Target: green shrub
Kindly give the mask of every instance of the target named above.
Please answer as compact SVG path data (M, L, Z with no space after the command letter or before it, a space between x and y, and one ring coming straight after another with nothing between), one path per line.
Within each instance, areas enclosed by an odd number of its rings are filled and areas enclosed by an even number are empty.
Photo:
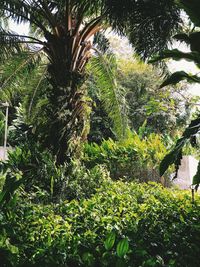
M12 187L12 184L20 180L26 192L38 192L37 196L39 201L39 193L41 198L48 200L50 199L52 200L58 196L59 196L63 183L63 172L62 167L56 167L55 161L53 157L49 151L42 151L36 142L31 144L25 144L15 148L14 150L9 153L9 157L7 161L0 163L0 169L3 174L5 178L5 182L4 189Z
M159 171L158 171L160 162L166 154L167 150L165 145L160 136L156 134L151 134L147 137L142 138L139 134L134 133L130 133L128 137L124 140L116 142L111 139L107 140L104 140L100 146L96 143L86 144L84 148L84 156L83 160L85 164L88 168L92 168L98 164L105 164L110 173L111 178L115 180L122 178L128 181L134 180L145 181L160 181Z
M16 201L16 206L0 216L1 230L1 236L7 240L7 244L0 242L1 259L5 260L3 266L33 266L52 267L101 266L118 266L143 267L154 266L177 267L195 267L200 266L199 250L200 238L200 197L196 195L196 202L192 205L190 195L186 192L164 189L156 183L142 184L106 181L101 187L96 194L89 199L75 200L54 205L39 205L31 203L28 195L24 195Z
M70 200L75 199L88 198L97 191L95 190L100 187L104 180L109 179L108 171L102 166L95 166L89 170L77 160L71 161L71 163L61 166L56 165L54 158L49 151L43 151L36 145L25 145L20 147L16 147L13 151L9 153L9 157L8 161L0 163L0 169L3 173L0 177L0 190L3 190L0 194L0 207L3 202L7 203L18 187L22 185L25 192L31 193L32 201L47 203L50 201L56 202L62 199L66 199Z
M68 176L66 173L66 178L65 187L63 191L63 199L69 199L67 200L88 198L97 191L98 188L101 187L102 183L110 179L107 169L102 165L97 165L90 169L88 169L78 161L72 161L71 166L71 170Z

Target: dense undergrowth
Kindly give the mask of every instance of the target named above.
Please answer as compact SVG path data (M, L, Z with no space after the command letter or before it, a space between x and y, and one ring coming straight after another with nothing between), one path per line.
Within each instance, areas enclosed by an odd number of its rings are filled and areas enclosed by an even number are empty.
M1 235L0 244L1 266L39 266L43 267L64 266L74 267L79 266L118 266L145 267L149 266L184 267L195 267L200 266L199 252L200 236L200 199L198 195L192 205L190 193L162 188L162 186L155 183L145 184L118 182L106 179L94 195L87 199L67 201L45 205L32 202L31 195L19 190L7 205L6 209L3 208L0 214Z
M60 166L56 164L55 158L48 150L44 150L39 144L30 139L26 140L9 153L9 160L5 162L0 162L0 170L3 176L0 180L0 191L4 185L4 191L6 190L10 193L15 190L14 183L18 187L19 183L23 184L24 190L29 193L34 193L39 191L43 191L38 201L46 199L45 203L52 202L56 202L59 200L70 200L75 199L88 198L95 193L102 183L103 179L110 176L112 180L135 181L145 182L152 181L160 182L159 169L159 163L168 151L164 140L161 135L155 134L151 134L147 137L143 137L142 133L130 132L128 137L120 141L104 140L101 145L94 143L85 143L84 146L82 156L80 160L75 159L70 162ZM170 182L167 174L164 183L167 186Z
M129 132L128 137L120 141L114 141L111 139L105 140L99 145L95 143L89 143L85 144L84 149L84 154L83 161L87 168L93 168L98 164L105 165L108 170L109 170L111 178L114 180L123 179L127 181L131 181L136 180L141 182L154 181L160 182L159 167L160 162L167 152L167 148L166 143L161 135L155 134L153 133L145 137L141 134L143 133L138 134L135 132ZM168 182L166 178L166 184L169 184L169 180ZM142 133L142 127L140 129Z
M150 169L157 172L160 159L167 151L164 143L158 135L153 134L145 138L141 138L135 133L126 140L115 142L111 140L105 141L100 145L86 144L82 156L82 160L74 160L69 164L58 166L50 152L41 150L39 145L26 142L15 148L9 155L9 160L0 164L1 173L0 180L0 267L72 267L85 266L142 267L158 266L173 267L196 267L200 265L199 253L200 233L200 198L197 194L193 203L189 192L163 188L161 184L153 182L143 183L155 177L148 177Z

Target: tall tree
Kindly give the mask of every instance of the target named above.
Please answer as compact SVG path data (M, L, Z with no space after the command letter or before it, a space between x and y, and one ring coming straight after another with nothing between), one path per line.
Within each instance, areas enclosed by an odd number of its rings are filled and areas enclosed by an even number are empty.
M31 33L27 36L17 34L7 30L0 24L0 39L1 51L0 60L6 60L12 55L21 52L25 58L16 69L21 70L25 63L32 63L40 59L38 55L42 54L46 56L45 67L41 72L47 81L48 105L44 108L48 118L42 128L40 135L44 144L52 149L57 158L57 162L61 163L70 158L80 143L85 137L85 133L84 129L86 114L85 88L83 85L86 77L85 72L85 67L92 54L92 36L103 28L110 26L119 33L128 35L134 44L135 48L144 58L148 57L151 53L164 48L169 38L179 25L180 21L179 11L172 0L167 1L163 0L150 0L146 1L142 0L97 0L95 1L87 0L0 0L0 15L12 19L17 23L29 23L31 28ZM44 87L43 78L38 78L36 89L37 91L41 85ZM12 79L1 80L1 85L3 86ZM12 76L15 76L15 70Z

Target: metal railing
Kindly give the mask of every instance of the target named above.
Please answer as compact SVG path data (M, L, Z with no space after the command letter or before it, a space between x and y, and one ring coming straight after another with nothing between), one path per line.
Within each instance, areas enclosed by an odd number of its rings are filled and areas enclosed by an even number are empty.
M8 116L9 106L8 102L3 102L5 103L0 103L0 107L2 107L6 109L5 120L5 126L4 139L3 149L4 148L3 156L2 160L5 160L6 159L7 149L7 144L8 128Z

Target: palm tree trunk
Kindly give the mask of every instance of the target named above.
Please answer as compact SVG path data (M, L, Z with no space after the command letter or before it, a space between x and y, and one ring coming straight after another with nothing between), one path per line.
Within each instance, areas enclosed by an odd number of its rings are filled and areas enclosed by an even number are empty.
M53 89L49 98L51 108L51 112L49 129L48 140L47 142L56 156L58 164L62 164L67 161L68 162L79 152L81 143L85 138L85 127L87 115L87 109L84 108L87 107L87 103L84 100L85 90L83 85L84 81L84 76L74 72L67 75L61 77L65 77L67 76L67 80L63 81L62 85L58 85L58 80L54 81L51 77L50 81ZM61 74L61 68L59 72L58 71L59 77Z
M98 17L90 22L80 31L81 20L72 18L69 14L69 23L68 27L59 25L55 29L54 34L47 34L45 37L47 41L45 44L44 51L47 55L50 62L48 69L49 79L52 89L49 98L50 105L51 107L48 115L50 124L48 127L50 132L47 135L47 143L51 148L53 152L57 157L57 163L62 164L66 161L70 161L71 157L76 154L81 143L87 134L85 130L87 115L87 105L84 100L85 90L83 85L85 78L84 68L91 56L90 51L92 47L91 42L89 38L97 32L100 28L101 17Z

